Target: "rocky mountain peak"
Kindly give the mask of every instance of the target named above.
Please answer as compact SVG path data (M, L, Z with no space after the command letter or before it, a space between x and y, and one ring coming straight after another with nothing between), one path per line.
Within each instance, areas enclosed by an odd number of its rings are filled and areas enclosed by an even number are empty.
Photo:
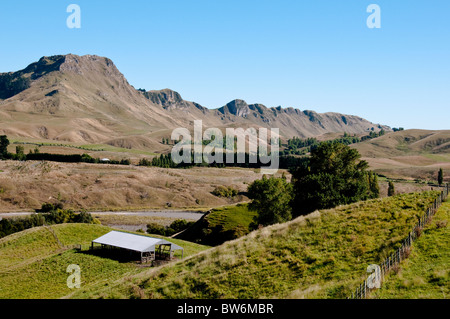
M224 106L218 109L218 111L225 115L230 114L241 117L247 117L251 110L250 110L249 106L244 100L236 99L235 99Z
M162 89L164 90L159 90L143 91L141 90L146 98L150 100L153 103L161 106L164 108L172 108L187 107L189 102L184 101L180 94L178 92L168 89Z

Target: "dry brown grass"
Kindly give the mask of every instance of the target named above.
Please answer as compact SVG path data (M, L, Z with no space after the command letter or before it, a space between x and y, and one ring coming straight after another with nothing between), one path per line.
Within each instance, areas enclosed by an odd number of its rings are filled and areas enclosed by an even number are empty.
M436 187L432 187L428 185L424 184L418 184L410 182L394 182L395 188L395 193L397 194L410 193L426 191L432 190L432 188L436 189ZM379 182L380 190L380 197L387 197L388 189L388 182L386 181L381 181Z
M225 169L211 168L177 169L169 169L150 167L104 165L81 163L76 164L66 163L1 161L0 167L0 212L32 210L38 208L43 202L62 201L66 208L106 211L115 210L163 209L167 208L176 209L207 209L218 206L226 205L249 200L242 193L232 199L215 197L211 193L217 185L231 186L241 192L245 192L248 184L262 176L257 170L234 168Z
M439 168L443 168L446 182L450 182L450 153L448 145L450 140L450 130L435 131L427 130L407 130L402 132L389 133L381 137L364 142L351 145L362 155L363 159L369 162L371 169L380 174L386 175L391 178L402 178L411 180L418 179L429 181L436 181Z

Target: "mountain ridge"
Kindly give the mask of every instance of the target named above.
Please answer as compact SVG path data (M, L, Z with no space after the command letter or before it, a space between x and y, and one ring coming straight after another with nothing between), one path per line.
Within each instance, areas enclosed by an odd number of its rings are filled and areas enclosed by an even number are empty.
M388 126L372 123L358 116L335 113L317 113L313 111L278 107L267 107L260 103L249 104L244 100L236 99L217 109L211 109L194 102L184 100L179 93L171 89L151 90L135 89L109 58L92 55L79 56L72 54L45 56L27 66L25 69L13 72L0 73L0 133L18 137L35 139L40 138L70 142L85 143L102 143L117 145L117 141L137 147L157 147L161 136L169 136L172 129L180 127L192 127L193 120L202 120L205 127L216 127L222 129L226 127L278 127L285 138L297 137L310 137L332 132L343 132L359 134L372 130L377 131L381 129L390 130Z

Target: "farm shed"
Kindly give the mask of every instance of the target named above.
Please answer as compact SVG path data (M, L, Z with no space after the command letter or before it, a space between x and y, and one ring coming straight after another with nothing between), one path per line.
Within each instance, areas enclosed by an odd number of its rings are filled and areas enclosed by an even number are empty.
M100 244L101 248L110 249L118 248L132 252L136 252L140 254L141 262L147 262L155 260L161 260L173 259L174 251L181 250L183 258L183 248L164 239L150 237L142 235L134 234L118 231L112 231L92 241L91 245L91 249L94 249L94 244Z

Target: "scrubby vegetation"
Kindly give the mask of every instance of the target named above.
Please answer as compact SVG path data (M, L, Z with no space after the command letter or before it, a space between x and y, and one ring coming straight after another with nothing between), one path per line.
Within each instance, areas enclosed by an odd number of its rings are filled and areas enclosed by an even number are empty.
M230 198L235 196L238 194L238 190L230 186L226 187L226 186L219 185L221 186L217 186L212 192L213 195L220 197L226 198Z
M188 228L194 224L194 222L189 222L183 219L180 219L173 222L168 226L163 226L159 224L155 223L151 223L147 224L147 233L150 234L155 234L165 236L171 236L180 232Z
M31 81L29 77L25 77L16 73L2 73L0 76L0 99L6 99L11 97L25 90L30 87Z
M35 227L46 225L69 223L100 223L92 217L90 213L82 212L76 213L72 210L64 210L61 205L57 205L48 203L44 203L41 208L36 211L39 213L21 218L5 218L0 221L0 238L7 236L11 234Z

